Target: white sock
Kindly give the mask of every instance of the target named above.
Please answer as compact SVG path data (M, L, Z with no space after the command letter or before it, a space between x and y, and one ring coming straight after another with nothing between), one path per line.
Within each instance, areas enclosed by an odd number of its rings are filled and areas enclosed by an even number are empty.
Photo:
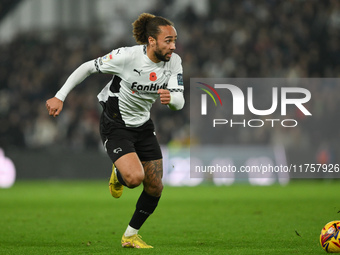
M124 234L127 238L128 237L133 235L138 234L138 229L132 228L129 224Z

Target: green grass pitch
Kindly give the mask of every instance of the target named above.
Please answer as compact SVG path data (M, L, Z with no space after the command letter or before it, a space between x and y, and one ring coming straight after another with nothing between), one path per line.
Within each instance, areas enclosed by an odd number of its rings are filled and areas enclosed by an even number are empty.
M132 214L141 189L130 190L125 189L121 199L115 199L110 196L107 181L19 181L10 189L0 189L0 254L36 254L186 254L276 254L326 254L319 244L319 233L324 224L332 220L340 219L339 181L294 181L286 186L275 185L266 187L252 186L242 184L219 187L208 185L193 187L165 187L162 198L157 209L140 231L145 241L156 248L147 250L123 249L120 245L120 240Z

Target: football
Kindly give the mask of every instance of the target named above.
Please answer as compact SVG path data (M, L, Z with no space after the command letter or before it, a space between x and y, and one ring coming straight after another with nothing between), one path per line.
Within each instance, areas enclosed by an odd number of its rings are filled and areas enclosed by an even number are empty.
M326 224L321 231L320 238L320 243L322 247L326 252L331 253L340 253L340 234L339 236L340 228L340 220L335 220L337 221L332 221Z

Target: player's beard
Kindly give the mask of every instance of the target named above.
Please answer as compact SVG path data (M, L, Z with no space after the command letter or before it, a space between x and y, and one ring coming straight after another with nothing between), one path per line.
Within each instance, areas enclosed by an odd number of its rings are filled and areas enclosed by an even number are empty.
M170 59L170 57L167 57L168 54L172 54L172 52L168 52L164 54L162 52L159 48L158 45L158 43L156 43L156 51L155 49L154 53L157 59L161 61L168 62Z

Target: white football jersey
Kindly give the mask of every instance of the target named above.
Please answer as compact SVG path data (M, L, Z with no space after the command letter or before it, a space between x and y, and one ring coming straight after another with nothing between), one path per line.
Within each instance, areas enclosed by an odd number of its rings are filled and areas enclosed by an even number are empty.
M143 125L150 117L150 110L152 105L160 95L157 93L158 89L168 89L172 95L174 93L179 93L183 94L184 89L183 82L181 59L177 54L173 53L168 62L163 62L155 63L149 59L146 53L146 45L136 45L138 46L118 48L108 54L95 60L95 66L98 72L104 73L113 74L113 78L98 95L99 101L106 103L106 112L108 116L118 122L122 123L128 127L137 127Z

